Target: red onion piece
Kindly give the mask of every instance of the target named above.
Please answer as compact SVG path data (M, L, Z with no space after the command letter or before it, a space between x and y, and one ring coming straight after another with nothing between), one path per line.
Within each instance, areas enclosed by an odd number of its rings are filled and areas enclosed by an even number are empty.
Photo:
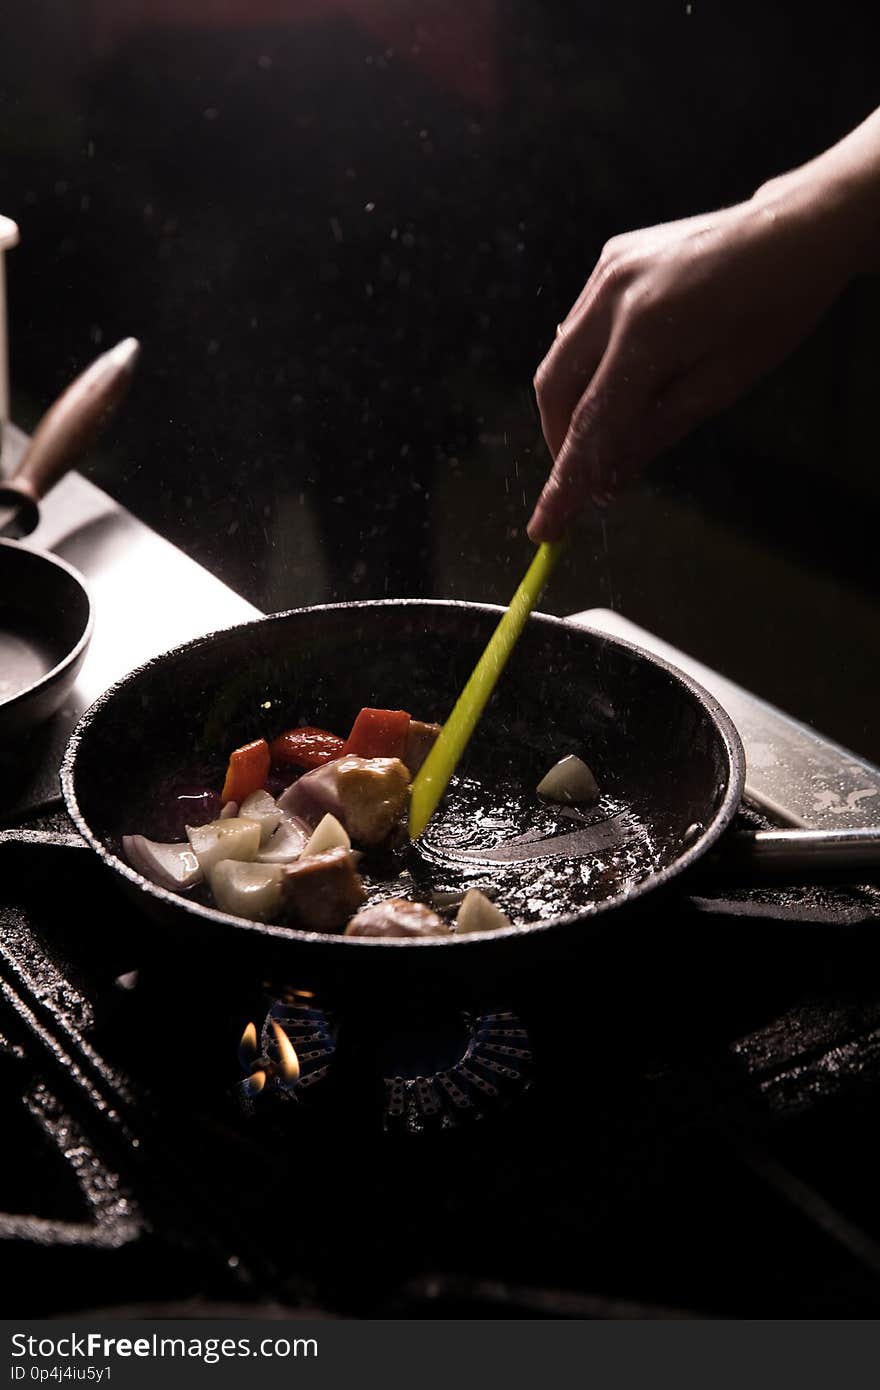
M122 837L123 852L133 868L156 885L175 892L186 891L201 882L203 877L196 858L188 841L170 844L154 842L141 835L127 835Z
M277 804L282 811L302 819L310 828L314 828L326 813L330 813L342 820L342 807L337 784L337 768L339 760L334 760L303 774L278 798Z

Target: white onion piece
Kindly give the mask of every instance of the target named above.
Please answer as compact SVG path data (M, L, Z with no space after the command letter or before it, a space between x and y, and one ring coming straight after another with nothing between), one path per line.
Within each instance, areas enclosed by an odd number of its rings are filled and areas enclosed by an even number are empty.
M197 857L203 873L207 875L215 864L222 860L254 860L259 848L260 836L260 826L255 820L239 817L230 817L211 822L202 826L187 826L186 830L191 846Z
M209 875L209 881L215 904L222 911L251 920L264 921L276 916L280 910L282 893L281 884L283 873L282 866L223 859L214 864Z
M197 858L188 841L173 843L154 842L141 835L129 835L122 838L123 851L133 868L158 886L174 891L186 891L201 882L203 875Z
M491 931L512 925L508 917L479 890L471 888L465 895L456 918L455 928L458 935Z
M301 858L322 853L331 849L338 848L351 849L351 842L347 832L338 819L328 812L319 823L301 852Z
M238 803L234 801L228 801L222 807L219 818L224 819L237 816L239 811Z
M305 823L292 816L284 816L278 827L256 857L258 862L266 864L287 864L293 862L299 858L309 837L310 829Z
M593 802L598 799L599 789L591 769L576 755L568 755L555 764L537 786L537 793L548 800L564 803L578 802L583 803Z
M260 841L261 847L265 845L282 820L282 812L278 807L274 798L264 790L256 790L242 801L239 813L242 817L246 817L257 821L260 826Z

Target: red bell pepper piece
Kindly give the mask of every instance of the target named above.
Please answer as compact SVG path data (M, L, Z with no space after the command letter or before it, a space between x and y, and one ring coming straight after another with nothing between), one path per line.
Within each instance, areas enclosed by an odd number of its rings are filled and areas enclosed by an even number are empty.
M308 769L317 767L342 755L344 743L343 739L325 730L309 727L299 727L285 732L274 739L269 746L272 764L279 766L296 766Z
M233 800L239 804L251 793L263 787L270 771L270 758L269 747L265 739L261 738L240 747L231 753L221 796L223 804Z
M363 708L356 718L344 747L344 752L368 758L404 758L411 717L406 711Z

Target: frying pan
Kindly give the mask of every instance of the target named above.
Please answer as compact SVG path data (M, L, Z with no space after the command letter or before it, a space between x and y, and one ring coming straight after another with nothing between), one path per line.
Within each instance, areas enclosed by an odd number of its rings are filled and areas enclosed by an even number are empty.
M197 639L152 660L118 682L86 712L70 740L61 772L62 791L75 825L141 911L119 924L119 932L136 931L142 913L150 919L149 940L168 971L252 968L302 987L331 989L335 997L364 993L485 995L538 964L557 969L651 899L711 849L736 813L743 786L744 760L738 734L716 701L687 677L628 644L543 615L531 618L462 763L462 775L481 778L491 801L493 775L518 778L533 788L547 766L568 751L584 752L608 794L630 808L648 830L653 848L652 870L635 880L622 869L604 884L599 898L574 912L563 894L545 919L480 936L413 940L351 938L248 922L155 886L136 873L120 855L123 834L149 830L170 781L207 779L219 786L230 748L302 722L345 730L360 706L405 707L422 719L443 719L497 623L500 608L458 602L393 600L309 608L280 614Z
M0 539L0 740L5 742L47 719L59 708L82 666L92 631L92 608L87 590L79 573L58 557L18 545L14 539ZM39 519L39 501L70 470L96 436L126 391L138 352L136 340L127 339L100 357L70 385L42 419L14 474L0 485L0 534L23 537L35 529Z

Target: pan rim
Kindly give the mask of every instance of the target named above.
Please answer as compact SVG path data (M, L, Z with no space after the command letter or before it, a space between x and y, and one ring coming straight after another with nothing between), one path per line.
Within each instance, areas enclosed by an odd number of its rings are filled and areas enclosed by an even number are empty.
M106 704L122 689L161 663L186 651L202 649L222 636L286 619L294 615L395 607L455 610L459 608L501 618L507 606L454 599L390 598L300 606L207 632L151 657L117 680L82 713L68 741L60 771L61 788L68 813L78 832L106 866L162 905L182 907L199 918L238 930L255 939L346 948L350 951L478 949L489 942L533 937L546 931L581 926L622 906L639 902L681 875L708 852L730 824L741 804L745 778L745 756L741 738L729 714L715 697L689 675L662 658L629 641L552 614L534 611L527 622L575 633L579 631L607 645L632 653L661 669L706 708L722 740L728 768L727 784L711 822L668 865L647 875L627 892L616 894L576 912L459 937L395 938L351 937L253 921L229 914L153 884L110 850L89 825L81 811L75 789L75 764L81 741Z
M18 690L6 699L0 699L0 711L4 715L15 710L36 692L58 680L82 655L91 641L95 620L95 607L89 586L80 572L68 562L51 552L5 537L0 537L0 547L9 552L18 551L45 562L66 573L83 594L86 601L86 621L81 634L77 641L53 667L28 686Z

